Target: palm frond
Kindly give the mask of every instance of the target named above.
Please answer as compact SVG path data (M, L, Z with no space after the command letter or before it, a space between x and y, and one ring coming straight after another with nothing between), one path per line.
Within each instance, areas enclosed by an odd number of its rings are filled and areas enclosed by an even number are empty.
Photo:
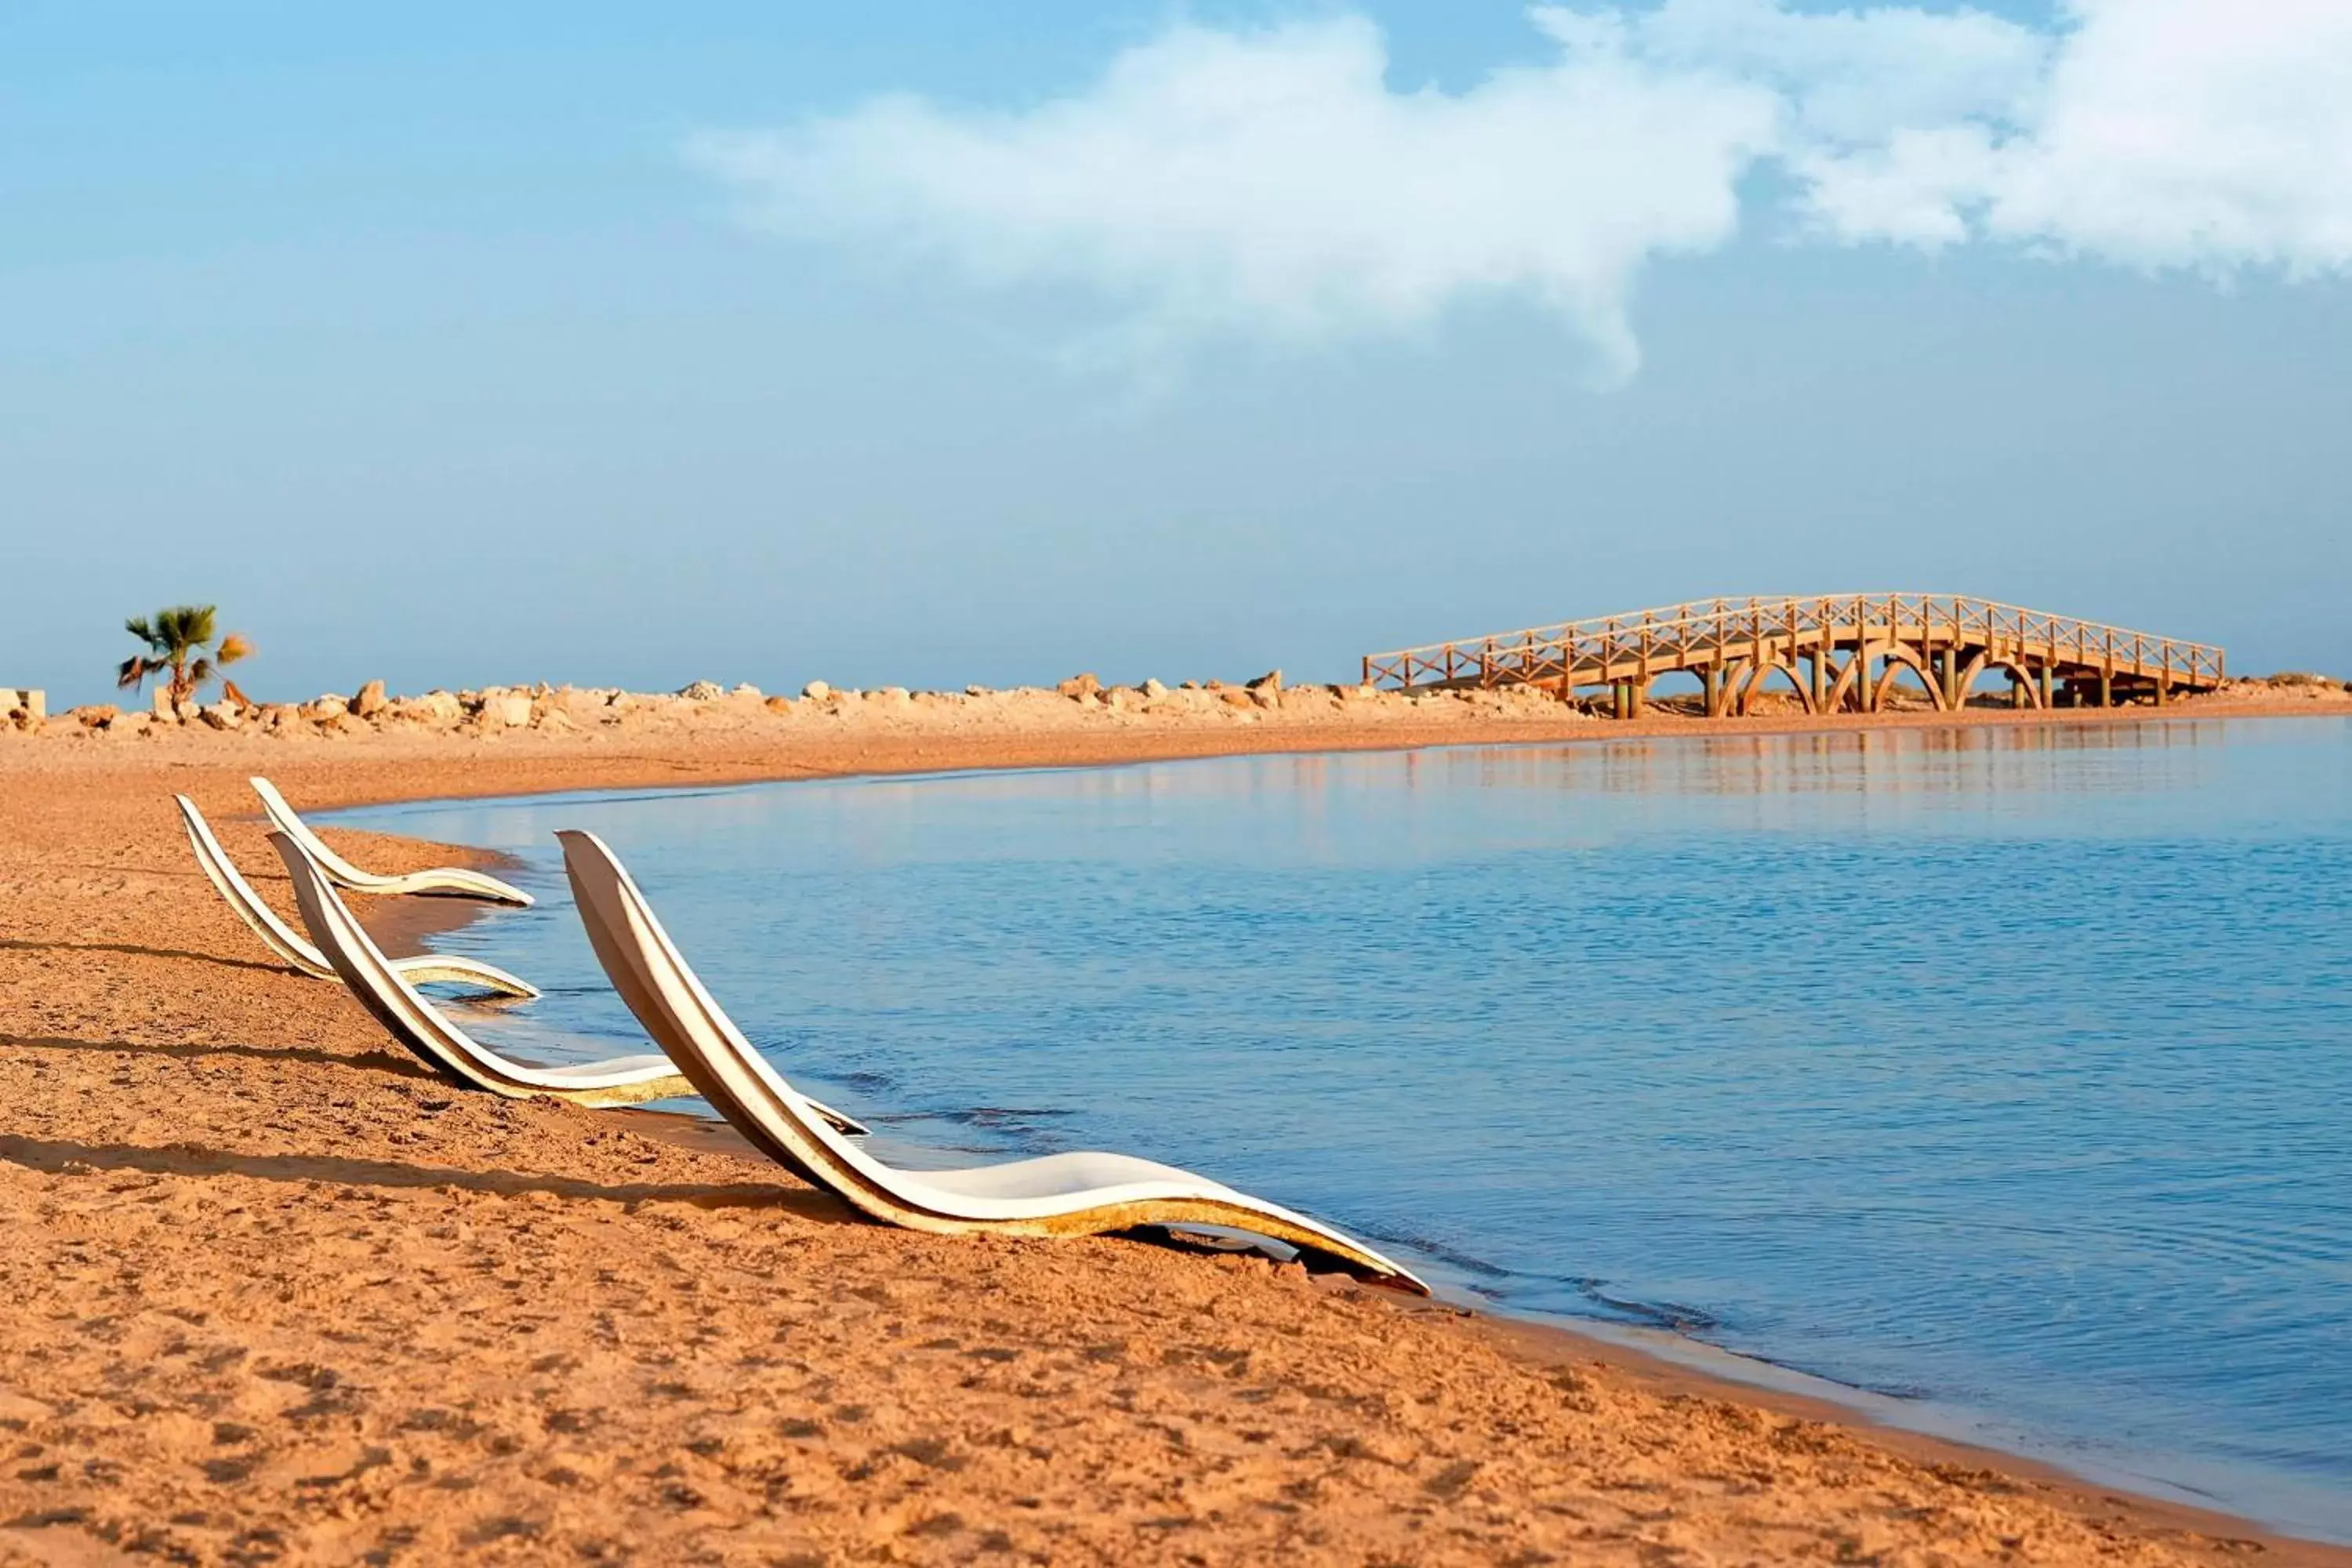
M253 650L252 643L244 634L233 632L222 637L215 650L215 658L218 664L225 666L237 661L248 656Z
M191 649L213 641L216 607L210 605L179 605L165 609L157 616L157 629L166 634L177 648Z
M209 658L198 658L187 668L185 679L186 685L192 689L212 679L215 673L215 666Z
M117 683L119 689L133 689L141 685L152 668L143 655L135 655L123 661L118 669Z
M131 635L153 647L160 647L161 640L147 617L133 617L126 621L125 629Z

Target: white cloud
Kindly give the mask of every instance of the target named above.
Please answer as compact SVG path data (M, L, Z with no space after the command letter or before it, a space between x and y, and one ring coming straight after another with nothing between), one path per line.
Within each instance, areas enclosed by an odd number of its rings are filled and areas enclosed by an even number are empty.
M1463 94L1391 89L1382 38L1370 22L1347 17L1240 34L1182 26L1123 55L1085 92L1016 113L959 112L898 97L783 132L699 139L693 156L741 188L757 220L781 229L877 242L950 265L981 283L1076 282L1131 305L1160 336L1239 330L1307 340L1416 327L1469 294L1514 291L1533 298L1622 362L1633 355L1623 311L1631 279L1653 255L1714 248L1738 226L1737 181L1777 135L1778 106L1770 90L1695 71L1651 68L1601 34L1570 46L1544 68L1501 70Z
M1981 238L2144 266L2331 271L2352 266L2352 0L2074 0L2055 29L2036 29L1977 12L1892 5L1839 13L1793 12L1778 0L1666 0L1655 8L1535 6L1528 16L1558 52L1544 65L1499 69L1461 93L1391 85L1383 38L1371 22L1349 16L1240 32L1181 26L1122 54L1081 91L1016 110L959 110L898 95L782 131L698 137L690 157L737 190L751 220L783 232L886 249L983 286L1076 285L1118 306L1139 344L1225 333L1312 341L1413 331L1473 296L1531 299L1623 368L1634 362L1627 297L1652 258L1720 247L1738 231L1743 176L1768 161L1791 175L1807 231L1828 238L1937 247Z
M2263 266L2302 276L2352 268L2352 6L2342 0L2074 0L2037 97L2024 112L1955 116L1942 124L1915 121L1885 139L1798 158L1831 231L1848 237L1948 242L1973 235L2147 268L2186 268L2216 274Z

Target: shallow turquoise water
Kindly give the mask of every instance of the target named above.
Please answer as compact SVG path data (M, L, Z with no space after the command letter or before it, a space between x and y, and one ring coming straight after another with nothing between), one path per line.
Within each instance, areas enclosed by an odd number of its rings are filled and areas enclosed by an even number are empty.
M1643 1322L1908 1401L1926 1423L2189 1493L2296 1530L2352 1539L2352 727L2298 720L1691 740L1212 762L401 807L342 818L518 854L541 908L494 915L450 939L550 986L530 1008L467 1016L486 1037L548 1058L643 1045L579 935L550 830L591 826L619 850L721 1002L789 1076L933 1158L1110 1146L1191 1166L1390 1242L1442 1279L1517 1310Z

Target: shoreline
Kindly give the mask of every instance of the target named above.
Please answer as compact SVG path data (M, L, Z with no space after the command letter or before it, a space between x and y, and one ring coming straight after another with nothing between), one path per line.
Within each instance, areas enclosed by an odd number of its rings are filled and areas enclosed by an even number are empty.
M1755 1404L1792 1416L1856 1426L1932 1464L1991 1465L2077 1491L2085 1502L2126 1492L2134 1505L2161 1511L2174 1527L2210 1533L2231 1530L2275 1552L2283 1545L2352 1554L2352 1545L2281 1534L2271 1524L2193 1501L2193 1489L2090 1467L2073 1468L2053 1458L1965 1436L1962 1418L1904 1421L1905 1402L1668 1331L1612 1332L1612 1325L1553 1314L1511 1311L1464 1291L1440 1285L1433 1300L1476 1321L1516 1352L1545 1367L1598 1359L1678 1395ZM1478 739L1436 741L1413 746L1346 745L1131 755L1101 762L980 763L908 773L898 770L826 771L708 784L614 787L663 790L728 789L832 779L940 776L1040 768L1080 770L1251 755L1673 740L1708 740L1728 728L1736 737L1778 737L1990 727L2171 725L2227 720L2352 716L2292 708L2247 713L2204 714L2142 710L1945 712L1841 716L1786 715L1704 724L1664 717L1581 727L1571 733L1507 742ZM692 1112L635 1106L606 1111L662 1141L763 1164L765 1157L723 1120ZM530 791L509 795L465 795L377 802L376 809L471 799L529 799L550 792ZM488 868L511 860L495 852L474 849L471 863ZM431 929L445 931L490 910L484 905Z
M214 757L177 759L161 773L202 772L210 789L231 793L243 771L271 772L304 810L553 793L568 789L706 785L995 767L1106 765L1212 755L1473 744L1839 732L1858 730L2119 722L2114 711L2079 714L2002 713L1959 721L1943 713L1856 723L1763 720L1700 723L1668 720L1573 726L1475 725L1428 731L1301 734L1220 732L1211 736L1103 735L1074 747L1069 737L970 737L951 746L869 739L845 756L839 745L714 749L686 756L597 754L583 747L562 755L514 744L490 755L393 755L389 747L339 747L335 756L287 754L275 745L239 744L235 767L204 768ZM2273 1532L2233 1516L2138 1493L2126 1495L2028 1457L1882 1423L1847 1404L1725 1376L1549 1320L1532 1321L1451 1303L1415 1310L1358 1288L1324 1283L1310 1293L1315 1300L1342 1302L1359 1322L1390 1321L1389 1335L1429 1321L1430 1311L1456 1314L1465 1337L1543 1375L1549 1386L1581 1388L1598 1366L1626 1384L1624 1394L1738 1428L1755 1418L1737 1411L1764 1412L1910 1461L1930 1475L1964 1478L1950 1484L2032 1500L2084 1522L2100 1537L2169 1546L2180 1561L2219 1561L2258 1544L2269 1562L2352 1564L2352 1550ZM635 1132L639 1142L674 1147L713 1170L713 1181L778 1178L765 1162L746 1170L724 1124L676 1112L636 1111L579 1113L546 1118L572 1125L583 1115ZM455 901L410 900L397 921L370 921L378 931L406 945L481 912ZM112 766L18 769L10 748L0 746L0 780L37 778L70 795L88 773L156 773L154 757L104 756ZM1130 1248L1055 1243L1064 1250L1053 1267L1062 1274L1113 1273L1126 1266ZM445 847L371 833L361 853L409 866L449 858ZM1249 1267L1168 1250L1190 1286ZM2163 714L2130 714L2120 721L2171 723L2210 718L2287 716L2275 711L2187 711L2187 704ZM869 1258L915 1245L898 1234L858 1226L850 1246ZM0 1046L38 1047L41 1040L13 1016L15 990L0 986L0 1000L12 1002ZM357 1011L324 986L295 993L307 1006L341 1003L345 1013ZM250 821L228 816L244 844L231 850L252 869ZM6 1377L13 1360L0 1344L0 1406L20 1397ZM375 1048L344 1059L393 1065L375 1035ZM283 876L254 879L267 895L283 900ZM0 1562L24 1527L0 1526ZM160 775L150 785L158 803L167 792ZM509 1108L483 1108L491 1120L506 1120ZM19 1149L0 1152L21 1164ZM497 858L475 851L478 864Z
M2259 1546L2273 1563L2327 1568L2352 1565L2352 1544L2294 1535L2259 1520L2194 1501L2189 1489L2147 1479L2069 1468L2054 1459L1959 1435L1947 1423L1908 1423L1896 1419L1906 1402L1664 1330L1611 1331L1611 1324L1554 1314L1512 1311L1441 1284L1425 1302L1381 1290L1399 1310L1452 1311L1507 1353L1548 1372L1581 1364L1602 1363L1668 1397L1751 1405L1797 1419L1857 1430L1870 1440L1928 1465L1996 1472L2070 1496L2078 1507L2114 1510L2171 1529ZM604 1111L657 1141L763 1165L764 1157L723 1120L645 1106ZM1325 1274L1318 1282L1331 1289L1341 1278Z

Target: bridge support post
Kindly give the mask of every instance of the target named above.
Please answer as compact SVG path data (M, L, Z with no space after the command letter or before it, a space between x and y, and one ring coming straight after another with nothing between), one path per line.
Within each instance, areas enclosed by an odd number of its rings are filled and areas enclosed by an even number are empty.
M2165 706L2168 699L2169 680L2168 671L2158 675L2155 685L2155 702L2159 708Z
M2054 709L2053 670L2051 665L2044 663L2039 673L2039 681L2042 708L2046 711Z
M2112 670L2103 668L2098 679L2098 706L2104 710L2114 707Z
M1722 670L1720 666L1706 666L1700 670L1704 697L1704 710L1708 718L1721 717Z

